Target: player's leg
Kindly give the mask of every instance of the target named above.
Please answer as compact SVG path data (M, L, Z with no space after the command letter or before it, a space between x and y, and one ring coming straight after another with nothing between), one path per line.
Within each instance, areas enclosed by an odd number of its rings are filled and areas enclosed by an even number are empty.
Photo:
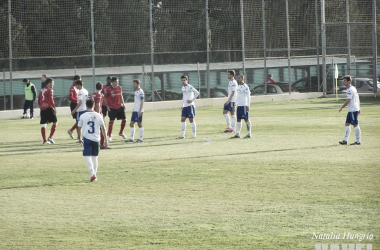
M50 134L48 140L50 142L53 144L55 144L55 142L52 137L53 137L54 134L56 130L58 122L56 122L58 121L54 122L51 128Z
M229 106L224 105L223 112L223 114L225 118L225 120L227 124L227 128L224 132L226 133L230 131L232 129L231 126L230 118L228 112L229 111L228 108Z
M98 161L99 147L99 142L96 142L92 141L92 160L94 172L95 177L94 181L96 181L97 179L96 175L97 177Z
M108 135L108 141L112 141L112 133L114 121L116 118L116 111L115 109L111 109L108 113L109 118Z
M352 118L352 114L351 113L353 112L348 112L346 119L345 128L345 133L344 140L339 142L339 143L343 145L347 145L347 142L350 135L351 129L350 125L351 125Z
M135 142L143 142L144 126L143 128L142 121L142 116L139 122L137 122L139 129L139 140Z
M90 172L91 176L89 182L91 182L95 180L96 179L95 170L94 172L93 158L92 160L93 146L92 141L87 139L84 136L83 141L83 157L84 155L87 163L87 166Z
M191 125L192 133L193 138L196 138L196 124L194 119L195 117L195 107L193 106L190 107L191 113L189 114L189 118L188 116Z
M67 132L72 139L75 139L73 132L76 128L77 130L77 124L75 121L75 123L72 127L72 128L67 131ZM73 111L77 104L72 102L70 104L70 108L71 112ZM76 114L72 115L73 119L76 119L77 114L75 113Z
M28 102L26 99L24 102L24 109L22 118L27 118L27 114Z
M356 141L353 143L349 145L361 145L361 131L359 125L358 116L358 112L353 112L354 118L353 124L355 132L356 137Z
M236 122L237 118L235 114L235 107L234 102L230 112L231 114L231 123L232 131L230 132L234 132L236 127Z
M251 123L249 118L245 119L244 119L246 123L247 131L247 136L243 138L251 138Z
M134 114L133 114L131 118L130 127L130 139L129 139L124 142L134 142L135 127Z
M34 115L34 111L33 102L31 99L31 101L27 101L29 102L30 114L30 119L33 119Z
M182 138L186 137L185 136L186 126L186 121L187 117L183 117L182 115L181 120L181 136L179 138L183 137Z
M50 142L47 142L46 135L46 129L48 121L47 118L46 114L46 110L41 110L40 115L41 132L41 133L43 140L43 144L50 144Z
M120 136L124 139L128 139L128 138L123 132L126 125L126 120L125 111L123 107L122 107L118 109L118 113L117 117L118 121L120 119L122 120L120 129L119 133L119 137Z

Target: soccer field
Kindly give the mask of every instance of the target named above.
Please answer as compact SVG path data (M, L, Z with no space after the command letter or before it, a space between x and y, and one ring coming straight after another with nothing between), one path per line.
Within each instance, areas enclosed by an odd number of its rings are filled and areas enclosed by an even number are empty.
M0 165L0 249L315 249L315 243L371 243L376 250L380 245L380 112L380 99L361 98L362 113L359 118L362 135L362 146L344 146L337 143L343 139L347 108L337 113L344 100L322 98L302 101L251 103L252 139L227 139L233 135L221 132L226 128L221 106L198 107L196 113L197 139L175 140L180 133L180 109L145 111L143 123L145 128L144 143L127 145L118 135L120 121L115 122L111 150L102 150L99 157L98 182L88 183L90 175L80 147L66 132L75 122L70 116L58 116L58 125L54 138L56 145L42 145L39 120L1 120ZM373 239L343 239L343 233L373 235ZM315 239L314 234L331 234L340 235L340 239L328 240ZM355 142L355 133L353 128L348 143ZM187 123L186 135L191 136L191 126ZM243 121L242 136L247 132ZM129 136L128 124L124 133ZM131 114L127 111L128 122ZM51 132L49 123L47 133Z

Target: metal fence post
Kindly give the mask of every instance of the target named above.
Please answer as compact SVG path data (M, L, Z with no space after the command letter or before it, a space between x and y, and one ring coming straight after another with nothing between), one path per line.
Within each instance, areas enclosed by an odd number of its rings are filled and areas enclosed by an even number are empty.
M266 61L266 33L265 16L265 0L262 0L262 16L263 34L263 41L264 59L264 79L265 79L266 79L268 74L267 70ZM266 80L265 80L264 81L264 93L266 96L267 92L267 85Z
M241 20L241 31L242 47L242 57L243 75L245 75L245 49L244 32L244 26L243 9L243 0L240 0L240 4Z
M317 1L319 0L315 0L315 9L316 33L316 43L317 61L317 76L318 92L320 92L320 65L319 58L320 60L319 49L319 41L318 18L318 5ZM308 76L310 80L311 80L310 76ZM311 84L310 82L309 84ZM310 72L309 73L310 75Z
M198 81L198 88L199 94L200 92L200 75L199 66L199 62L197 62L197 67ZM199 99L201 99L201 95L200 93L199 95Z
M346 24L347 40L347 74L350 75L351 75L351 53L350 32L349 15L349 4L348 0L346 0L346 18L347 26Z
M325 4L324 0L321 0L321 22L322 40L322 72L323 90L323 96L326 96L326 36L325 13Z
M376 1L374 0L372 0L372 14L373 18L372 33L372 39L373 57L373 85L374 93L377 93L378 90L377 85L377 39L376 20Z
M12 32L11 9L11 0L9 0L8 3L9 7L8 5L9 15L8 13L9 19L9 64L10 72L9 76L10 80L10 106L11 104L10 109L13 110L13 91L12 74L12 36Z
M92 42L92 63L93 79L93 83L94 91L96 90L95 77L95 52L94 35L94 16L93 5L94 1L92 0L91 1L91 24Z
M209 9L208 0L206 0L206 29L207 47L207 65L206 69L207 73L207 98L210 98L210 66L209 68L210 61L210 57L209 53L210 48L209 43L210 43L209 28L209 15L208 17Z
M150 10L150 33L151 51L151 73L152 77L151 81L152 87L151 85L152 97L152 102L156 101L155 100L154 89L155 82L154 77L154 54L153 37L153 11L152 0L149 0Z
M6 92L6 88L5 84L6 86L5 79L5 68L3 68L3 89L4 93L3 91L4 97L4 110L6 110L6 94L5 90Z
M142 75L143 89L144 93L146 91L145 86L145 64L143 64L142 67Z
M286 4L286 18L287 36L287 43L288 61L288 73L289 91L289 96L291 93L291 76L290 59L290 37L289 24L288 1L289 0L285 0Z

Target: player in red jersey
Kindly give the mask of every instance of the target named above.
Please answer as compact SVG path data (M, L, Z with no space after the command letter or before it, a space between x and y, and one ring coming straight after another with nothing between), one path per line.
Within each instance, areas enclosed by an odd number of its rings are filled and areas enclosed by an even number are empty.
M43 139L43 144L48 144L52 143L55 144L54 140L52 138L56 129L58 121L57 122L56 112L57 114L56 108L54 103L53 94L54 79L52 78L47 78L45 81L46 85L45 86L47 87L42 88L39 93L38 103L40 107L41 113L40 118L41 116L40 123L42 125L41 132ZM52 122L53 124L51 128L50 137L46 140L46 128L48 123L49 123Z
M121 128L119 134L123 139L128 139L126 135L123 133L126 123L125 108L124 101L122 93L122 87L118 85L119 81L117 77L112 77L111 82L111 87L107 88L105 91L105 96L106 98L108 115L110 119L109 123L108 134L108 140L111 141L112 139L112 134L113 124L116 117L118 120L122 119Z
M106 101L102 93L102 88L103 86L101 82L97 82L96 85L96 93L95 91L92 95L91 93L91 99L94 100L94 111L101 114L102 116L102 104L106 105L107 102ZM101 138L100 143L100 147L101 149L105 149L106 147L104 143L105 143L104 137L102 133L100 133Z
M75 85L75 81L77 80L81 80L81 76L79 75L75 75L73 79L73 82L70 88L68 99L71 101L70 106L71 113L74 110L77 105L77 102L78 90ZM75 123L72 128L67 131L67 132L72 139L75 139L73 132L76 128L77 130L77 124ZM74 118L72 119L76 119L76 114L75 114L71 116Z
M102 93L105 98L105 94L106 88L107 90L110 86L111 88L111 78L113 77L109 76L108 75L106 82L107 80L107 84L103 85L101 93ZM106 103L103 102L102 109L103 119L104 117L104 120L107 115L107 107Z

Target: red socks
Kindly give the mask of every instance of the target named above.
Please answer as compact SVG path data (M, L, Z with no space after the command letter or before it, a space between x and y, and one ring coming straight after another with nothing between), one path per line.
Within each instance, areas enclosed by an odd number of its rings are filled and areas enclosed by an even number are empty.
M100 135L101 139L100 142L100 146L104 146L104 139L105 139L103 135L102 131L100 131Z
M51 128L51 132L49 138L52 138L56 130L57 125L55 125L53 124Z
M44 142L48 141L46 139L46 128L42 127L41 130L42 137Z
M110 138L112 135L113 123L115 122L111 121L109 122L108 135Z
M76 128L77 130L77 124L73 124L75 125L70 129L72 133Z
M122 121L121 126L121 128L119 134L122 134L124 129L126 125L126 121Z

